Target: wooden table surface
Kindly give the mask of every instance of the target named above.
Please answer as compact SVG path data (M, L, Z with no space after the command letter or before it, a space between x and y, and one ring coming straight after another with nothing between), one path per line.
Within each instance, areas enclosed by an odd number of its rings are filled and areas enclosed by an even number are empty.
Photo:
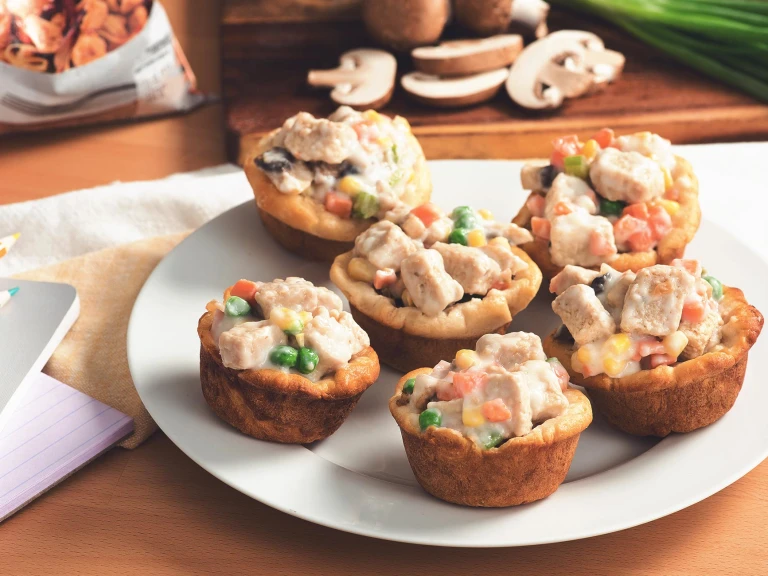
M432 574L533 574L610 575L623 574L681 576L709 574L768 575L768 462L714 496L685 510L634 529L581 541L527 548L483 550L439 549L384 542L331 530L282 514L246 497L213 478L185 456L160 432L135 451L113 450L0 525L0 575L128 574L285 574L289 575ZM38 198L74 189L123 180L149 179L220 163L225 157L220 107L210 106L187 116L128 126L95 128L52 135L31 135L0 140L0 203ZM163 0L169 15L204 89L216 89L218 78L216 0Z

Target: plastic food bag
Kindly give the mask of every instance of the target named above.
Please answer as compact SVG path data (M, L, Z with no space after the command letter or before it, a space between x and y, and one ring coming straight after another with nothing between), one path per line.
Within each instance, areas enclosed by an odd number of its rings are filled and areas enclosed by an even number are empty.
M195 78L174 36L166 14L159 2L151 0L0 0L0 133L94 123L189 110L205 99L197 90Z

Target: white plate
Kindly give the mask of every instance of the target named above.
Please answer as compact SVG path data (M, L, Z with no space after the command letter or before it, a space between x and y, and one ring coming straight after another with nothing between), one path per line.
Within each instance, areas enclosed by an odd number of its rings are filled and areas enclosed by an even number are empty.
M754 348L743 389L733 409L714 425L687 435L673 435L661 441L632 437L616 431L598 419L583 433L567 480L554 495L539 502L511 509L471 509L448 504L427 495L415 482L404 453L399 432L386 404L399 374L386 368L341 428L331 438L307 447L274 444L251 439L217 419L205 403L199 386L197 321L207 302L240 277L263 280L294 275L331 287L326 265L306 262L281 250L261 227L253 202L230 210L194 233L164 259L147 281L134 307L128 334L129 364L139 395L163 431L199 465L234 488L277 509L325 526L378 538L422 544L469 547L513 546L563 541L613 532L653 520L698 502L745 475L768 454L768 389L756 376L766 372L766 337ZM437 203L445 208L466 203L491 209L499 219L509 220L526 198L518 183L520 163L485 161L444 161L431 163ZM706 220L688 254L706 257L705 267L728 284L740 286L755 305L764 310L768 267L731 235ZM530 330L544 337L557 323L544 291L512 324L514 330Z

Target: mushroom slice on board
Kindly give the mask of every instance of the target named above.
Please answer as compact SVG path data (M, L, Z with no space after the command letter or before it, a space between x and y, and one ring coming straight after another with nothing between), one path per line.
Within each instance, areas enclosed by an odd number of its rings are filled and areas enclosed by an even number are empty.
M567 30L554 33L529 45L518 57L513 65L506 83L506 88L511 98L521 106L532 109L555 108L560 106L565 98L573 98L595 90L617 77L623 67L624 57L619 53L605 50L602 40L591 33Z
M491 99L497 92L508 76L509 72L507 68L500 69L462 77L448 78L429 75L418 72L412 72L403 76L401 80L402 87L415 99L426 104L437 107L458 107L471 105Z
M523 43L521 35L506 34L480 39L456 40L443 42L437 46L416 48L411 53L416 69L426 74L441 76L463 76L500 68L511 65L517 56L522 51Z
M334 87L330 95L332 100L341 105L347 105L357 109L379 108L385 105L391 98L394 89L397 65L396 60L390 53L381 50L369 49L356 49L341 54L339 67L331 70L311 70L308 75L308 84L318 87Z

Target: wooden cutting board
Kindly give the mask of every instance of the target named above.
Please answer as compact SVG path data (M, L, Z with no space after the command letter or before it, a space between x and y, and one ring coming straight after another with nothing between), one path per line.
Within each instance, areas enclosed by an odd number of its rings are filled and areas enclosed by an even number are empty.
M503 90L490 102L470 108L450 110L436 109L411 101L401 88L382 112L403 115L411 122L428 158L524 158L549 155L551 139L561 134L576 133L584 138L606 125L621 133L642 130L657 132L677 143L759 140L768 138L768 106L681 65L606 23L560 10L553 10L549 19L550 29L584 29L602 36L607 47L624 53L627 61L623 77L600 94L568 101L562 109L549 112L530 112L517 107ZM228 153L231 160L240 161L240 152L267 131L280 126L283 120L301 110L324 117L336 108L326 91L312 89L305 84L308 69L334 68L342 51L371 45L359 16L359 0L224 0L221 23L223 92L228 134ZM399 57L399 73L411 69L408 55ZM451 29L446 35L456 37L461 31Z

